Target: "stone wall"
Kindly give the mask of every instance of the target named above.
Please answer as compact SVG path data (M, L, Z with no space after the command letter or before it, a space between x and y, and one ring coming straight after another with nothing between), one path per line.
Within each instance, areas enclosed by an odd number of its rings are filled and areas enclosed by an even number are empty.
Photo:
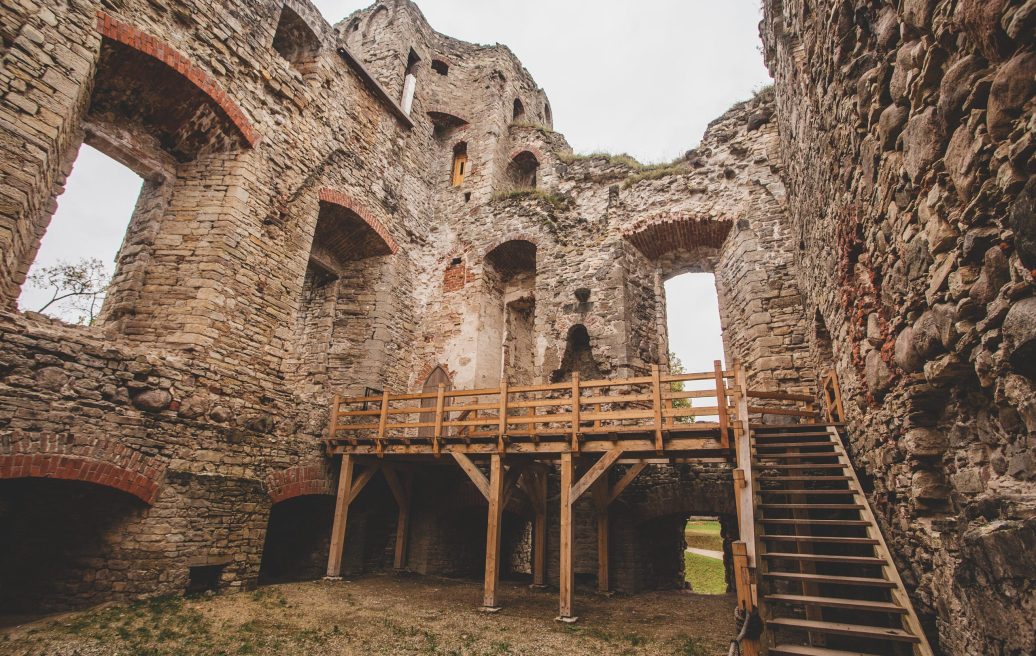
M1034 12L1032 2L997 0L871 2L768 0L762 29L766 58L777 84L777 112L792 234L801 241L797 258L801 290L816 324L818 366L837 368L846 399L853 459L871 486L870 495L932 640L947 654L1010 654L1033 653L1036 580L1032 555L1036 542L1033 436L1036 426L1033 345L1036 341L1034 178Z

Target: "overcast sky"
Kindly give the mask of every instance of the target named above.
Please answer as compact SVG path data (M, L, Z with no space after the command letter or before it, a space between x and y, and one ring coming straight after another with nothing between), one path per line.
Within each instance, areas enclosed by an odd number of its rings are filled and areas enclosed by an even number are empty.
M708 123L770 81L762 62L757 26L761 17L759 0L423 0L418 3L433 28L447 35L477 43L504 43L513 50L550 97L556 129L564 134L577 152L628 153L647 163L671 160L697 145ZM112 267L140 187L139 177L84 145L33 268L94 256ZM671 344L690 372L710 369L713 359L722 358L717 307L712 276L692 273L667 283ZM347 0L314 0L327 19L333 23L371 2ZM51 295L26 285L19 304L25 309L38 309Z

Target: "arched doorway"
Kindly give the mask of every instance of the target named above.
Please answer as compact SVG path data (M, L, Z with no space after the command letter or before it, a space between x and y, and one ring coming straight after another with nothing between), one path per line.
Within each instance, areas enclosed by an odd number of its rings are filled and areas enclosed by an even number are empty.
M319 579L324 575L331 534L331 526L334 510L334 497L329 495L303 495L275 503L271 509L263 550L259 575L260 584Z

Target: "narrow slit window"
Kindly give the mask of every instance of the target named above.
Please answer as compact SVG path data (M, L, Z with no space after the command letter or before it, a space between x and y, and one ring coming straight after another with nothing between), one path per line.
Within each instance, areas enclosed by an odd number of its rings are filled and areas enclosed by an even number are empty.
M468 161L467 146L466 142L460 142L454 147L451 177L451 183L453 187L458 187L462 185L468 173Z

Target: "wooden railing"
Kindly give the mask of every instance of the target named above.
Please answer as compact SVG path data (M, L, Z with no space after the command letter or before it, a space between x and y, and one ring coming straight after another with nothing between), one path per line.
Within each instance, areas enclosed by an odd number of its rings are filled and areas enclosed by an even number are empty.
M442 385L434 392L395 394L385 391L379 396L334 397L327 441L335 443L353 443L372 440L377 447L390 440L401 440L406 443L430 443L433 453L439 453L444 443L496 439L502 452L511 440L565 439L577 453L583 440L634 433L653 435L655 449L663 451L666 433L708 431L717 433L724 449L729 447L729 431L737 420L737 409L743 392L734 385L738 370L723 370L719 361L712 372L665 374L655 365L649 375L622 379L582 381L576 372L569 383L511 386L505 379L497 389L448 390ZM702 389L678 390L681 383ZM690 407L681 407L685 399Z

